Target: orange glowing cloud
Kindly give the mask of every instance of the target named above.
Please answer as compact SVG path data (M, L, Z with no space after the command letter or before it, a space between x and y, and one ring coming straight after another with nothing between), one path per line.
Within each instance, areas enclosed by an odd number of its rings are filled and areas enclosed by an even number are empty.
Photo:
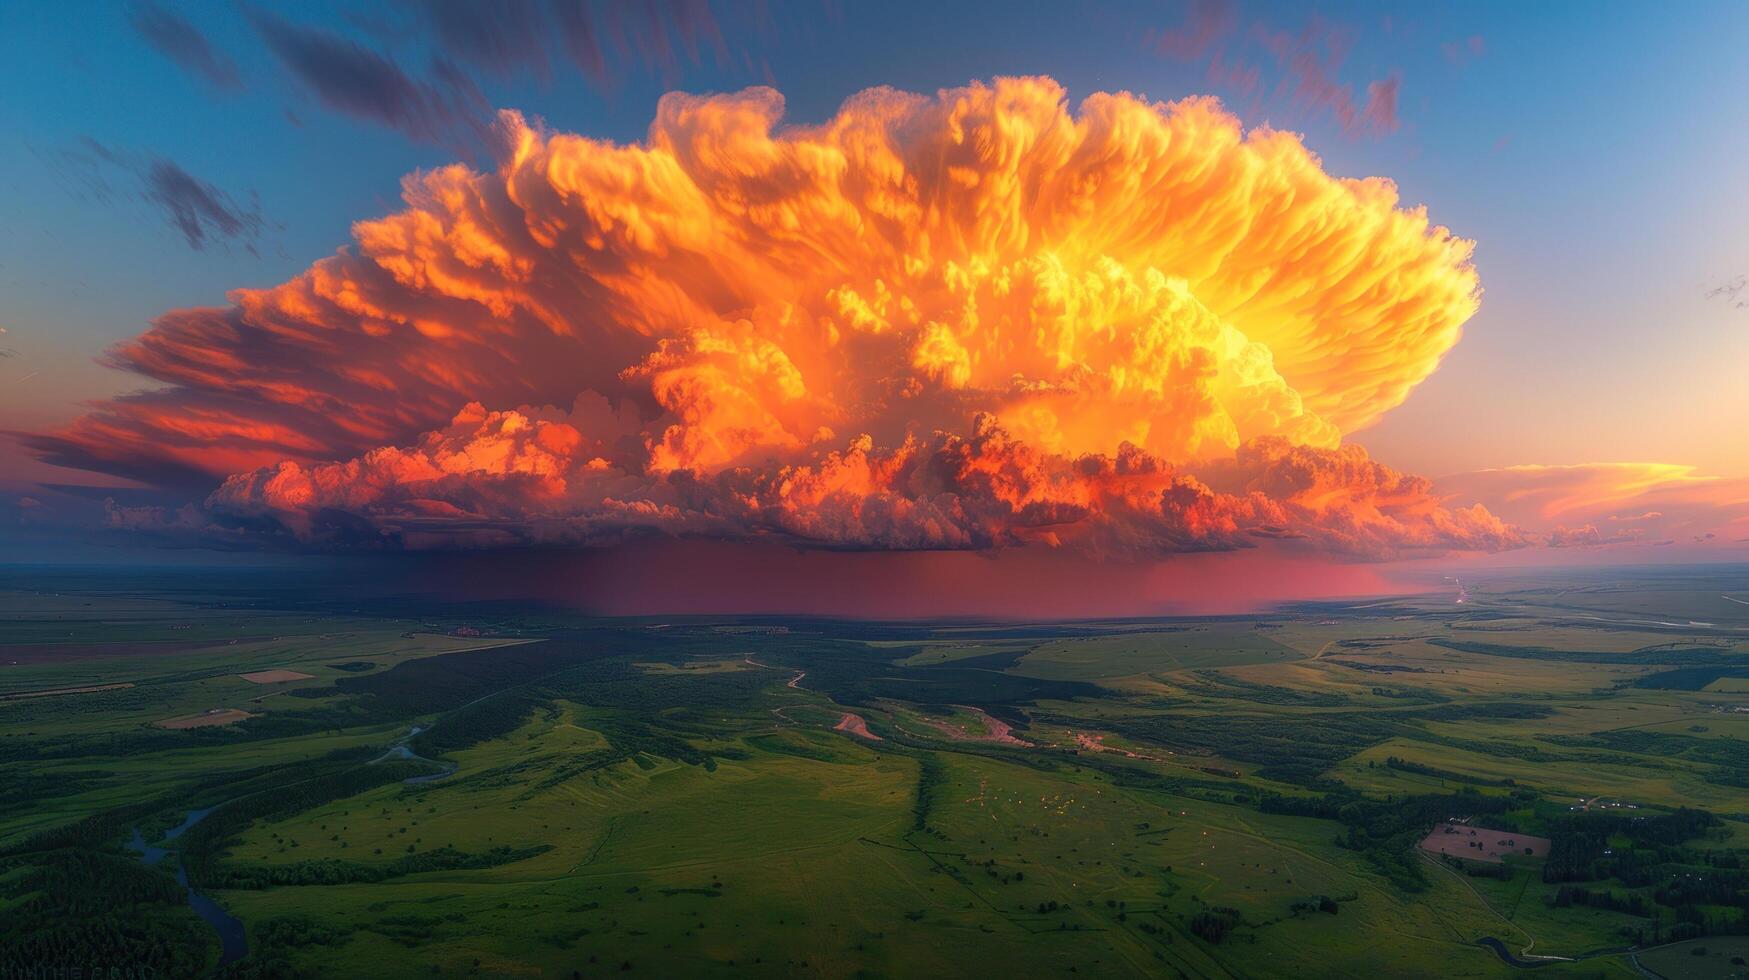
M1686 465L1651 463L1594 463L1566 465L1526 465L1489 469L1439 479L1436 492L1451 498L1484 501L1492 512L1528 528L1543 529L1546 543L1560 547L1634 544L1739 547L1749 536L1749 480L1709 477Z
M1320 551L1382 557L1408 549L1494 550L1523 543L1518 533L1479 507L1447 509L1431 493L1428 481L1395 473L1352 445L1335 451L1293 445L1275 436L1254 441L1207 473L1220 490L1125 442L1115 455L1047 455L1015 440L990 415L980 415L967 436L940 432L884 449L862 435L840 449L817 447L803 463L697 471L632 470L612 447L614 430L625 432L629 418L613 417L597 397L585 396L572 414L492 412L471 404L445 429L429 434L412 447L379 449L344 463L304 465L289 461L229 478L207 501L213 511L238 517L269 515L301 538L358 540L356 521L364 518L377 542L403 545L610 544L640 532L732 539L770 539L810 546L914 550L962 550L1040 543L1108 554L1153 554L1243 547L1265 539L1303 540Z
M1210 99L1154 104L1127 94L1094 94L1073 110L1049 78L1016 78L923 96L878 88L856 95L820 126L780 127L783 97L763 87L721 97L665 96L643 144L619 145L547 131L512 112L501 115L496 170L450 166L407 178L403 212L355 226L356 244L274 289L235 291L230 308L175 311L111 353L111 362L168 386L103 404L65 430L33 440L48 460L138 476L226 478L208 507L314 536L338 522L400 542L606 541L643 530L860 548L980 548L1035 541L1151 551L1234 547L1258 536L1305 540L1354 554L1514 545L1517 533L1483 510L1445 507L1424 482L1383 468L1342 438L1392 408L1435 369L1480 301L1470 244L1399 204L1390 181L1334 179L1293 134L1243 128Z

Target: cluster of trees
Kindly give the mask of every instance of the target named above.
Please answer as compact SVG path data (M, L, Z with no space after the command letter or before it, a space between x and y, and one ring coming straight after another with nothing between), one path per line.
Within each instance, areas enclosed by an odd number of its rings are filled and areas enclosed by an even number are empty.
M1592 889L1581 886L1562 885L1552 897L1548 899L1550 905L1557 908L1567 908L1575 905L1620 912L1636 916L1648 915L1648 905L1641 895L1630 892L1619 894L1610 889Z
M80 794L107 783L118 782L124 778L120 774L101 770L67 770L35 771L22 766L0 766L0 799L41 801Z
M1653 898L1660 904L1675 908L1692 905L1722 906L1749 909L1749 877L1741 870L1713 870L1686 872L1663 881L1653 889Z
M603 750L597 750L570 757L558 762L551 770L524 793L522 798L527 799L540 792L550 789L579 776L604 769L623 761L628 755L617 747Z
M7 724L17 730L28 730L30 726L64 720L70 712L93 716L147 708L167 700L166 693L160 686L144 682L131 687L86 692L75 698L46 697L14 699L7 703Z
M1207 942L1217 945L1223 942L1233 930L1242 920L1238 910L1228 907L1212 907L1194 915L1189 924L1192 933Z
M310 946L331 946L342 942L352 933L348 930L302 917L279 917L263 921L254 928L253 935L258 946L265 948L296 948Z
M1391 755L1386 758L1385 765L1391 769L1470 785L1504 787L1515 786L1516 782L1510 778L1494 779L1479 777L1440 768Z
M209 932L188 907L183 888L165 871L146 866L124 854L70 846L0 859L0 976L73 975L75 969L90 973L133 970L135 975L173 977L198 975L207 965Z
M1475 721L1536 720L1548 718L1554 711L1546 705L1513 701L1503 702L1448 703L1417 711L1413 717L1428 721L1444 722Z
M1391 715L1334 712L1312 716L1278 716L1235 714L1209 715L1154 714L1102 719L1100 724L1119 735L1181 752L1205 752L1255 764L1258 777L1314 788L1336 790L1340 785L1325 779L1323 774L1343 760L1367 748L1413 730Z
M1749 744L1738 738L1705 738L1683 733L1639 730L1615 730L1582 735L1551 736L1548 740L1560 745L1580 747L1598 747L1617 752L1627 752L1664 758L1673 758L1722 767L1740 772L1749 769Z
M525 692L510 690L491 695L442 715L438 721L410 740L409 747L416 753L433 756L470 747L508 734L523 724L536 707L537 701Z
M535 857L552 849L551 845L541 844L523 847L499 846L474 855L448 846L406 855L391 862L370 864L334 859L321 859L274 865L222 865L210 876L213 887L257 890L281 886L332 885L378 882L408 875L435 871L476 870L495 867Z
M1684 667L1640 676L1632 681L1632 686L1644 689L1653 689L1695 691L1703 690L1722 677L1738 678L1749 677L1749 664L1737 663L1737 665Z
M1500 814L1535 797L1524 790L1509 796L1485 795L1467 787L1453 794L1433 794L1371 799L1351 790L1304 797L1267 794L1260 799L1259 808L1264 812L1337 820L1345 830L1336 840L1337 845L1363 854L1374 867L1405 891L1419 891L1428 886L1422 864L1414 857L1413 849L1430 827L1456 813L1476 815Z
M931 811L935 803L939 789L945 778L944 770L938 758L933 753L920 753L917 757L919 768L918 782L913 805L913 818L912 829L917 832L926 829Z
M352 931L300 917L281 917L265 920L251 929L252 944L249 956L239 961L219 968L208 976L215 980L318 980L318 975L297 969L287 954L298 948L313 946L331 946L346 942Z
M1715 647L1657 645L1626 652L1578 651L1464 640L1447 637L1433 637L1425 640L1430 644L1458 651L1506 658L1579 663L1649 665L1720 664L1749 664L1749 658L1724 655Z
M1586 811L1561 815L1553 819L1550 852L1541 872L1544 881L1552 883L1585 882L1615 878L1634 888L1652 884L1662 876L1662 866L1696 856L1682 852L1680 845L1701 835L1721 823L1709 812L1684 807L1670 813L1657 815L1631 815L1615 811ZM1613 839L1625 840L1625 846L1614 846Z
M1421 688L1390 688L1375 686L1369 689L1373 696L1422 704L1434 704L1450 702L1450 698L1432 691Z
M1504 863L1489 863L1478 861L1463 861L1445 854L1444 859L1446 863L1470 877L1486 878L1504 881L1509 880L1514 876L1514 868Z
M1659 815L1634 815L1618 812L1582 812L1562 815L1555 820L1550 855L1543 872L1544 881L1563 883L1550 902L1558 907L1581 905L1652 918L1652 942L1678 941L1706 935L1749 934L1749 876L1737 854L1684 846L1720 825L1718 818L1702 810L1685 808ZM1611 887L1586 887L1572 882L1617 882L1627 890L1619 894ZM1671 924L1665 927L1663 909L1671 909Z

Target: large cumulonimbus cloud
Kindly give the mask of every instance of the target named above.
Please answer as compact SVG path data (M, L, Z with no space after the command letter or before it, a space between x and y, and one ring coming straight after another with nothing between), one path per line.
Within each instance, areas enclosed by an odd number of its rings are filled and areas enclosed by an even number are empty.
M314 541L345 534L404 546L603 541L648 531L850 548L984 548L1037 541L1148 553L1225 548L1273 537L1358 555L1513 546L1521 537L1483 509L1445 506L1422 480L1390 471L1342 438L1392 408L1436 368L1479 302L1470 244L1399 204L1390 181L1334 179L1292 133L1244 130L1211 99L1154 104L1126 94L1094 94L1073 110L1053 80L1020 77L922 96L880 88L858 94L820 126L782 127L778 92L664 97L644 143L623 146L547 130L504 112L495 170L446 167L406 179L404 211L355 226L356 243L277 288L235 291L230 308L172 311L110 358L165 387L112 401L34 445L51 461L155 479L220 482L205 508Z

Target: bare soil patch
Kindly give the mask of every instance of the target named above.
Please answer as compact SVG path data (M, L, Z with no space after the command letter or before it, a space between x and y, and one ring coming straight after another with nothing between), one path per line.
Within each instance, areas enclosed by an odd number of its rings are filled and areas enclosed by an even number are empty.
M1548 839L1521 834L1486 829L1448 822L1437 825L1419 845L1425 851L1489 863L1502 863L1506 854L1539 858L1546 857L1551 843Z
M1112 753L1118 754L1127 758L1160 762L1172 762L1173 760L1158 756L1148 755L1110 745L1104 743L1105 736L1101 734L1076 733L1074 737L1079 748L1085 751Z
M309 679L313 679L313 675L287 669L272 669L239 674L241 678L254 684L272 684Z
M1011 735L1012 726L989 715L979 708L963 705L953 705L953 707L975 714L986 730L981 734L968 732L949 722L926 718L922 720L941 733L956 741L992 742L1032 748L1034 744Z
M880 736L870 731L865 720L859 715L852 713L844 713L834 730L842 731L865 739L877 741L882 740Z
M159 728L178 730L233 724L254 716L250 713L239 709L227 708L214 708L200 714L163 720L153 723Z

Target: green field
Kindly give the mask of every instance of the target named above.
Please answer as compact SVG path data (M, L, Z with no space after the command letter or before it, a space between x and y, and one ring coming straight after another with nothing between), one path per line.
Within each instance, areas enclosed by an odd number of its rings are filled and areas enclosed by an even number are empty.
M1749 694L1719 674L1749 661L1749 619L1705 604L1704 575L1478 584L1464 607L1436 597L1205 620L1005 625L597 621L542 610L345 606L245 578L123 586L96 573L0 575L0 969L62 964L225 977L654 976L1501 976L1519 971L1486 942L1551 976L1742 976L1749 874ZM1435 823L1453 818L1553 841L1549 855L1492 865L1434 857L1415 846ZM244 721L178 730L161 723L229 707L250 713ZM223 911L197 916L174 872ZM310 677L260 685L238 674L290 670ZM129 845L135 833L168 853L149 865ZM838 728L857 715L873 738Z

